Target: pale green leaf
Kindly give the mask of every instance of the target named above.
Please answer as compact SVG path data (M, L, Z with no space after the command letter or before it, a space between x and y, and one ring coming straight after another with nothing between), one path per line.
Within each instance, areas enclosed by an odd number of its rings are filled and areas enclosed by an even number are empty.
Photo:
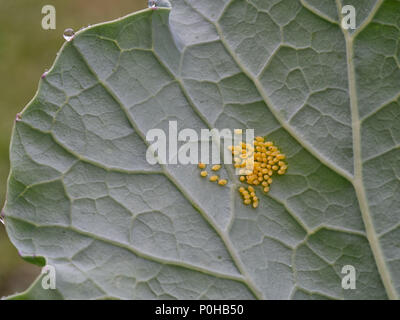
M65 44L48 76L41 81L37 95L22 113L22 120L16 123L11 146L11 170L5 212L8 235L24 257L43 257L57 270L57 291L47 298L196 299L375 299L398 298L400 291L400 40L400 2L395 0L354 0L343 3L339 0L174 0L172 9L145 10L112 22L91 27L77 33L73 41ZM236 190L239 184L237 176L230 176L228 186L224 188L201 179L195 165L174 165L152 166L146 162L146 132L153 128L167 129L169 120L177 120L179 128L255 128L255 133L274 140L288 156L289 169L286 175L276 178L268 194L260 194L260 207L256 210L244 206ZM352 3L357 11L357 30L341 30L341 6ZM356 290L343 290L341 269L346 265L354 266L357 273ZM42 298L47 296L37 283L20 298Z

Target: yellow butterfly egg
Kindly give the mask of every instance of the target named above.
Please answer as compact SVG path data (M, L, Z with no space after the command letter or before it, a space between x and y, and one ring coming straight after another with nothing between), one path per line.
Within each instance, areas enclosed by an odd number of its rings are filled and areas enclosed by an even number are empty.
M218 184L222 186L223 186L227 184L227 180L226 179L222 179L218 181Z
M211 176L209 179L211 182L214 182L218 180L220 178L216 175Z
M272 141L266 141L262 136L256 136L253 142L253 147L248 143L241 142L239 145L228 148L233 151L238 151L235 160L234 168L244 168L239 171L240 176L239 180L248 185L248 190L242 187L238 188L246 205L247 205L252 203L254 208L258 208L259 202L254 186L261 185L264 192L269 192L273 180L271 177L275 172L280 175L285 174L288 165L284 162L285 156Z
M221 165L217 164L218 165L214 165L212 168L213 171L217 171L221 169Z

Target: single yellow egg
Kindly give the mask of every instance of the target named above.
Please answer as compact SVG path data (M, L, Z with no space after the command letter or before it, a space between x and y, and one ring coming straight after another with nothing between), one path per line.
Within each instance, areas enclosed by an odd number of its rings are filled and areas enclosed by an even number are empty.
M209 180L212 182L214 182L218 180L220 178L216 175L212 175L214 176L211 176Z

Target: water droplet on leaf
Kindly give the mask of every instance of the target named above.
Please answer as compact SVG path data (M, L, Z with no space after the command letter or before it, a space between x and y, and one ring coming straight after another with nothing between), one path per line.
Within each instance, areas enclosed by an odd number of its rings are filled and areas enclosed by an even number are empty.
M69 28L65 29L65 30L63 34L64 39L67 41L71 41L73 38L75 34L74 30L70 28Z
M167 0L149 0L148 3L148 7L153 9L162 8L171 8L171 3Z
M154 8L152 9L156 8L156 0L149 0L148 3L148 7L150 8Z
M22 114L21 113L17 113L16 116L16 117L15 121L18 122L22 120Z

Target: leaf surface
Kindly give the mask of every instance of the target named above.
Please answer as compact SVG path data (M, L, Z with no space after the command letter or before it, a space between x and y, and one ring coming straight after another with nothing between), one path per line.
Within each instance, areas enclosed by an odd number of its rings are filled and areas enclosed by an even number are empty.
M400 201L398 196L400 188L400 61L400 2L395 0L346 1L357 9L357 30L341 30L341 1L287 0L174 0L172 9L145 10L114 21L85 29L64 45L52 69L40 83L38 93L22 113L22 120L16 123L11 145L11 169L5 213L8 235L24 257L43 257L57 270L57 291L52 297L71 299L167 299L375 299L398 298L400 290ZM204 181L194 165L149 165L145 158L148 143L145 138L147 131L156 127L168 132L168 121L177 121L178 129L233 128L254 128L256 134L272 138L287 155L289 167L287 174L276 178L268 195L259 191L260 207L256 210L244 206L236 190L240 182L226 166L222 172L230 180L225 188ZM354 266L357 273L357 290L343 290L341 269L346 265ZM45 294L37 284L20 298L42 298Z

